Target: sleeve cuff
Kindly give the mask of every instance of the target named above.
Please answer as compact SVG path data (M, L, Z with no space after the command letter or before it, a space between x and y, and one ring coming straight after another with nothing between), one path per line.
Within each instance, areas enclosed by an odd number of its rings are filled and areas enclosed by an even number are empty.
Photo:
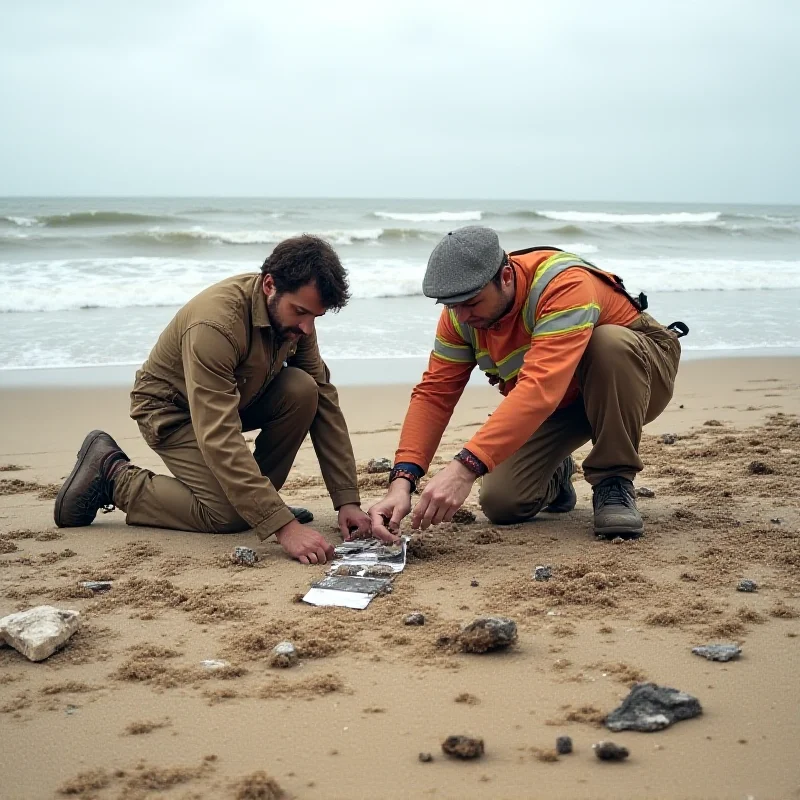
M425 470L417 464L412 462L401 462L394 463L394 469L401 469L409 472L416 476L417 480L421 479L425 474Z
M285 504L276 510L260 523L253 528L256 534L262 542L277 532L281 528L295 519L294 515Z
M464 448L468 450L485 465L488 471L490 472L497 466L495 461L491 458L489 454L471 441L464 445Z
M331 493L331 498L335 509L338 511L341 506L348 504L353 504L360 505L360 495L358 489L354 488L349 488L347 489L342 489Z

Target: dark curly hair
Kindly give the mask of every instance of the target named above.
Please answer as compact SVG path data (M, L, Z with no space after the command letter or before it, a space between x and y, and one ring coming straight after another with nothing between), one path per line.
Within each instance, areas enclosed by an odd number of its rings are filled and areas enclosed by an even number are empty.
M304 234L281 241L263 263L261 270L262 275L271 274L278 293L293 292L305 285L313 282L318 289L323 306L328 310L338 311L345 306L350 298L347 275L338 256L329 243L318 237L308 234Z

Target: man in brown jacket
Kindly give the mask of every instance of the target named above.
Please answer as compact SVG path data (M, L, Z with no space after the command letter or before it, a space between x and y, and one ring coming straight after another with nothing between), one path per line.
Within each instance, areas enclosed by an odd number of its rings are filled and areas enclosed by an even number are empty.
M329 309L340 310L349 298L346 274L330 244L307 234L281 242L263 264L261 273L240 275L215 284L188 302L167 326L136 377L130 411L148 445L162 458L174 478L136 467L108 434L93 430L84 441L75 466L56 498L54 518L59 528L90 525L99 510L117 507L126 512L128 524L213 533L235 533L252 527L262 541L273 534L288 554L304 563L324 563L334 554L331 546L320 533L301 524L278 494L309 431L343 537L370 533L370 518L361 510L353 452L336 392L318 349L314 321ZM252 454L242 432L260 429Z

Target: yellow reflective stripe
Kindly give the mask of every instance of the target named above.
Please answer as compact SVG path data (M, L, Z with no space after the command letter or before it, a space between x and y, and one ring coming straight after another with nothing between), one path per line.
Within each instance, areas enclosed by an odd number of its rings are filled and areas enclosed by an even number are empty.
M597 270L594 266L573 254L567 253L559 253L546 260L537 268L526 303L523 309L523 319L526 330L532 334L536 321L535 316L537 306L543 292L551 280L565 270L574 267L581 267L591 272Z
M527 343L523 348L519 348L500 362L499 367L500 376L507 381L519 373L524 363L525 356L531 347Z
M445 360L452 362L467 363L475 363L475 358L472 347L468 345L455 345L436 336L433 350L434 354Z
M590 303L581 306L577 306L543 316L536 323L533 334L533 338L556 335L561 335L593 327L599 319L601 309L597 303Z

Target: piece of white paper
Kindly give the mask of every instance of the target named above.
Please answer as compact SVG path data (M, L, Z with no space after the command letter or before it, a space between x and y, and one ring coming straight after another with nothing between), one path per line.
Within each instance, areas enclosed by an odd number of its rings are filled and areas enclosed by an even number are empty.
M376 595L327 589L311 588L303 598L303 601L316 606L335 606L361 610L365 609Z

